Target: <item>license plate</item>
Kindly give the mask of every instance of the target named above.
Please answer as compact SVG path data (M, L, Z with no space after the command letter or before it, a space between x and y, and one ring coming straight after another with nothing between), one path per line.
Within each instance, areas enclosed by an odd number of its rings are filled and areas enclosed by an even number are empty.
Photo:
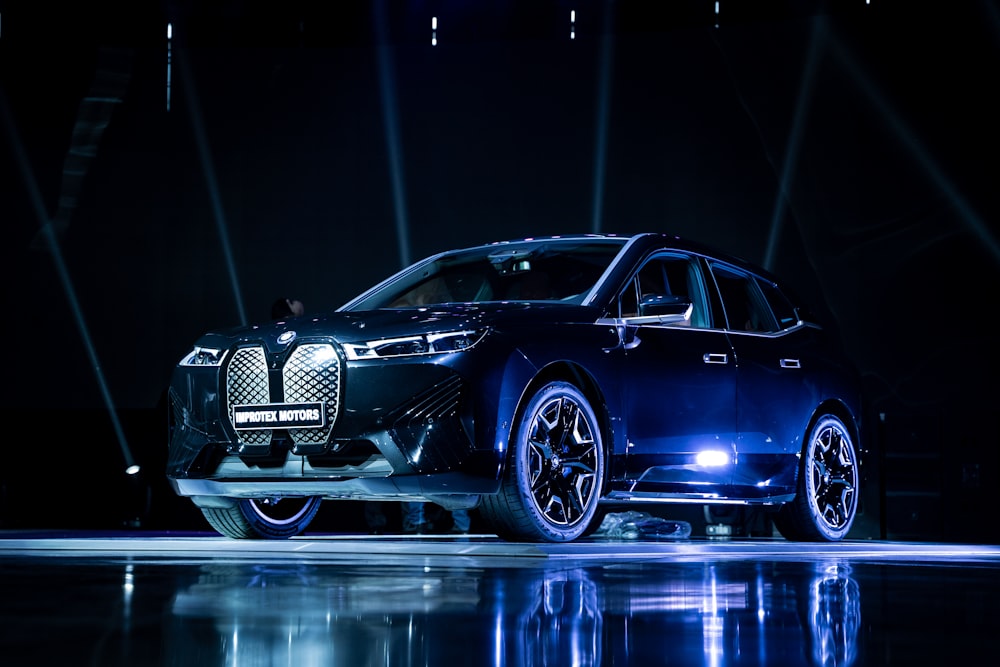
M307 403L245 404L232 406L232 422L235 430L249 430L324 427L326 424L324 404L320 402L311 402Z

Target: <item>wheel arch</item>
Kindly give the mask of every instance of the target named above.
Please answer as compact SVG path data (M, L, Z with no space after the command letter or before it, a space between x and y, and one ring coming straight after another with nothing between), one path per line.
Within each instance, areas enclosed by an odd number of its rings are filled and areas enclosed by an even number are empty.
M530 380L523 389L513 416L513 423L519 423L528 402L541 387L552 382L563 381L571 384L581 391L589 403L598 421L605 459L601 489L603 495L607 493L610 478L612 446L614 434L605 395L596 379L585 367L571 361L562 360L552 362L541 368Z
M810 417L803 435L803 447L805 447L808 435L819 420L826 415L836 416L847 428L854 444L860 462L864 450L861 438L862 427L860 423L860 416L841 399L831 398L820 403Z
M862 507L864 477L862 461L863 457L860 441L862 427L859 418L846 402L836 399L830 399L819 404L810 417L804 431L802 449L795 475L796 494L792 500L782 505L773 516L774 525L786 539L800 541L828 541L839 540L846 536ZM854 500L846 526L841 521L836 525L830 525L825 516L827 509L834 509L830 506L821 507L817 505L817 490L810 491L805 473L806 464L813 455L810 450L813 446L813 432L826 417L836 418L843 426L853 446L855 474ZM841 513L840 509L835 509L839 519ZM821 491L824 498L827 492ZM819 486L827 485L828 481Z
M803 448L807 444L805 440L816 424L823 416L829 414L838 418L846 427L854 445L858 468L858 483L862 488L858 489L859 496L858 507L860 512L864 496L863 487L870 482L868 477L869 473L865 466L868 453L864 437L865 425L862 421L862 414L856 409L852 409L843 399L831 398L820 404L814 412L810 419L803 437ZM800 471L796 468L796 482Z
M510 444L503 459L501 490L498 494L482 496L479 507L482 516L498 535L508 540L547 541L567 541L584 534L597 515L601 495L606 494L609 475L608 445L604 441L610 439L610 415L598 382L584 367L568 361L551 361L523 381L513 409L508 413L512 422ZM524 475L529 466L528 455L520 456L521 431L527 419L555 396L567 396L573 401L586 401L593 425L593 432L601 438L601 471L598 494L587 492L585 502L582 498L577 517L563 516L568 523L564 524L550 514L549 508L540 502L535 487L527 487ZM551 483L545 480L541 486L548 487Z
M801 434L801 443L798 455L800 459L805 454L805 449L809 444L809 436L819 420L828 415L838 418L846 427L854 445L855 452L858 460L859 472L863 480L864 469L863 465L864 453L861 444L861 427L858 416L849 407L844 401L838 398L829 398L820 403L811 414ZM796 465L794 479L796 485L801 474L801 467Z

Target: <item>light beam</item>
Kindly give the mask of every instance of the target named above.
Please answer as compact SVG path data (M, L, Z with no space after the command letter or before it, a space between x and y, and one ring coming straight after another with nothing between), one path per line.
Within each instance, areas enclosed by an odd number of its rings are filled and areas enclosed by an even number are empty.
M781 172L778 190L773 211L768 241L763 263L764 268L772 271L779 241L785 211L789 201L789 189L797 167L803 131L812 97L813 84L823 41L821 23L817 22L813 32L807 57L802 71L798 97Z
M599 59L599 76L597 90L597 112L595 122L595 145L592 222L592 233L601 233L603 217L603 206L606 171L606 158L612 71L613 47L612 4L611 0L605 0L604 13L604 32L601 38L601 49Z
M195 136L196 145L205 177L213 215L222 247L240 323L246 326L247 320L229 237L228 228L223 208L215 171L204 128L193 78L188 63L179 50L177 54L177 62L186 87L188 110Z
M926 172L937 187L950 199L969 231L982 242L983 246L993 257L996 262L1000 265L1000 245L985 222L933 158L927 148L907 125L848 50L835 39L831 39L832 52L851 75L875 107L887 121L888 126Z
M31 205L40 226L40 236L46 243L68 302L98 386L101 397L109 414L114 432L127 468L135 466L136 462L129 447L119 419L106 381L67 266L64 260L53 223L49 218L39 188L20 140L3 91L0 88L0 112L12 146L15 160L19 167Z
M411 264L404 180L402 170L402 155L394 70L392 63L392 55L386 23L386 10L384 0L378 0L374 5L374 21L376 32L376 53L383 114L392 188L400 265L405 267Z

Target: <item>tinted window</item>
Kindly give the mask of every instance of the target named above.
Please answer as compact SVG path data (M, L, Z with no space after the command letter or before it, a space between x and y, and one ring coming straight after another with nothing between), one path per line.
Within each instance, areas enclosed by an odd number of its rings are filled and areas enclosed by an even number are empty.
M796 325L798 321L797 313L791 303L776 285L760 279L758 283L765 298L776 318L780 329L785 329Z
M748 274L726 265L712 263L712 271L720 291L730 331L773 332L778 330L776 321L756 281Z
M508 300L541 300L580 304L623 246L623 240L589 241L566 240L541 241L499 244L454 252L417 264L384 282L345 308L351 310L410 307L457 302L463 303Z

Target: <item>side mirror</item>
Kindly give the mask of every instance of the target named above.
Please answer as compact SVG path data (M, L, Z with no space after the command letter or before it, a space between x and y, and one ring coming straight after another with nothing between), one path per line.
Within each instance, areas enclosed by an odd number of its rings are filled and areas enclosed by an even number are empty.
M643 297L639 305L639 317L645 318L650 317L657 317L661 323L677 323L689 321L693 310L691 299L684 296L674 295L649 295Z

